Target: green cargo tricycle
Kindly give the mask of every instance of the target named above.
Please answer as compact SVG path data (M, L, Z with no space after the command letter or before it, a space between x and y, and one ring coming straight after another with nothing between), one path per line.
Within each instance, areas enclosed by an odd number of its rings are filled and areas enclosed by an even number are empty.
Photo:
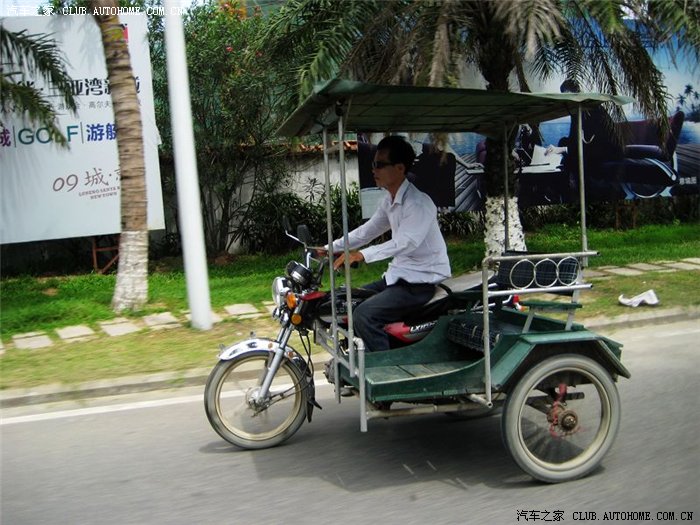
M338 403L342 393L354 393L360 400L360 431L366 431L369 419L440 412L464 418L501 414L503 441L517 464L532 477L548 482L560 482L585 476L599 464L612 445L619 427L621 407L615 380L631 376L620 361L621 345L574 322L580 292L592 286L583 280L583 269L596 253L587 247L583 177L579 177L582 235L581 251L570 253L516 253L507 249L502 255L483 258L482 271L443 282L434 298L410 318L386 327L396 348L383 352L366 352L361 340L353 336L352 309L369 296L367 291L350 287L352 269L345 263L345 288L336 287L336 276L330 270L328 291L322 291L323 270L332 265L332 257L318 257L307 229L302 226L291 237L303 244L303 260L289 262L284 275L273 280L272 292L276 307L273 316L282 324L276 339L251 338L223 348L205 388L205 409L211 425L222 438L242 448L255 449L277 445L294 435L316 406L310 336L332 355L326 374L334 384ZM476 132L489 136L504 136L518 124L539 122L578 113L603 103L628 104L629 98L597 94L547 94L501 93L481 90L372 85L336 79L320 86L285 122L279 132L290 137L322 132L325 164L326 202L330 202L330 155L339 155L343 235L347 241L348 230L344 148L345 131L378 132ZM289 338L297 331L306 356L293 349ZM333 241L331 209L327 209L328 244ZM332 146L328 135L333 129L339 140ZM512 300L537 294L537 300ZM544 315L551 312L563 313L555 319Z

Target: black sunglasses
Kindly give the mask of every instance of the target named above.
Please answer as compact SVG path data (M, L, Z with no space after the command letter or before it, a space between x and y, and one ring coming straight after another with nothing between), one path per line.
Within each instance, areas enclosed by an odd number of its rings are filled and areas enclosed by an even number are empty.
M375 169L380 169L384 168L388 166L396 165L397 163L381 161L372 161L372 168Z

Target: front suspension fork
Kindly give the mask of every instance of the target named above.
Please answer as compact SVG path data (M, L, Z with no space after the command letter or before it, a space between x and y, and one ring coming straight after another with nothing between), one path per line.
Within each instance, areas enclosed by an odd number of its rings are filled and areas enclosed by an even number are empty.
M291 324L283 327L280 331L276 339L278 345L274 351L274 354L271 362L268 366L261 385L257 393L256 400L257 403L269 399L269 390L273 380L280 366L286 351L286 347L292 332Z

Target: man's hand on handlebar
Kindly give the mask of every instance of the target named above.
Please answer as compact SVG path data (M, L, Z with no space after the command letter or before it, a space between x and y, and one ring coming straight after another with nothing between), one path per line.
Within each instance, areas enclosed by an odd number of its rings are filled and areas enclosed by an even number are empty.
M353 268L357 268L360 263L364 261L364 257L360 251L354 251L350 253L349 261L350 259L350 266ZM344 253L340 252L334 260L333 266L334 270L338 270L344 263L345 260ZM314 247L312 248L315 252L317 257L326 257L328 254L328 250L323 247Z
M311 247L310 249L314 251L316 256L320 258L327 256L328 252L328 250L323 247Z
M351 267L357 267L360 263L364 261L364 257L362 253L358 251L354 251L349 253L349 260ZM344 263L345 259L344 253L340 253L333 263L334 270L338 270Z

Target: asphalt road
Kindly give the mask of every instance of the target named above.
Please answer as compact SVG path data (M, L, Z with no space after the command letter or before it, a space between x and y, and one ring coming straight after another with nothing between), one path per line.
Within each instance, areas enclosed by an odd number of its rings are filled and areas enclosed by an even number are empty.
M288 442L277 448L254 452L238 450L222 441L209 427L201 403L201 389L135 395L86 402L5 410L1 428L1 522L8 525L39 524L295 524L372 522L385 524L566 523L636 523L647 517L656 522L700 522L698 380L700 327L693 321L625 330L609 334L626 344L622 359L634 376L619 383L623 412L622 425L614 447L598 470L585 479L557 485L539 484L520 472L501 444L499 417L460 422L441 415L370 421L368 434L359 433L358 402L354 397L336 406L329 387L318 388L323 409Z

